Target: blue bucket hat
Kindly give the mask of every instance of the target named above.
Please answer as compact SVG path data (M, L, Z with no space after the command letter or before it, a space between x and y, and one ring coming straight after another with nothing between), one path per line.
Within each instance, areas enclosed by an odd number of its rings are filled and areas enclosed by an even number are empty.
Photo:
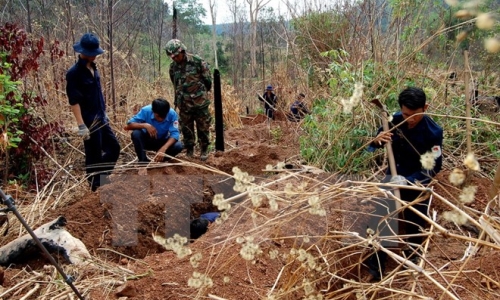
M268 90L272 91L273 89L272 85L268 85L266 89L267 90Z
M75 52L80 53L86 56L93 57L104 53L104 50L99 47L99 40L97 36L91 33L86 33L81 37L80 41L73 45L73 50L74 48Z

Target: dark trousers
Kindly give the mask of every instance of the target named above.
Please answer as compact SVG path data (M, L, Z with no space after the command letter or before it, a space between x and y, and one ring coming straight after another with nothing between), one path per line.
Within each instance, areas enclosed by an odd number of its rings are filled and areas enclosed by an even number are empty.
M275 119L274 116L274 109L266 105L265 108L265 112L267 117L274 120Z
M91 126L88 126L90 133L90 138L84 141L86 171L88 176L88 180L93 191L101 185L101 175L105 176L109 175L115 166L119 156L121 148L116 138L116 137L108 123L104 124L96 120Z
M149 159L147 158L145 150L158 151L167 141L167 139L155 139L151 137L148 133L139 129L132 132L131 136L135 151L137 155L139 162L149 162ZM182 142L178 141L168 148L166 152L167 155L174 157L178 154L183 150Z
M184 145L188 149L192 149L195 145L195 125L196 127L196 133L199 145L202 151L206 150L210 143L210 127L212 119L208 107L200 108L197 109L193 108L187 108L181 107L179 111L179 122L180 122Z
M421 217L408 208L403 210L399 217L400 217L402 221L398 222L406 234L411 235L418 234L425 228L427 224L426 220ZM384 271L387 257L387 254L381 251L377 251L368 257L366 263L369 268L371 274L377 277L381 277L381 275ZM421 194L421 192L407 189L400 189L401 199L407 202L411 202L418 198ZM411 206L416 209L424 215L427 215L429 199L427 199L417 204ZM418 236L408 238L407 243L419 245L423 243L423 237ZM394 211L395 205L394 200L387 200L390 204L389 206L391 211ZM399 235L399 229L395 226L391 226L395 233ZM409 249L407 252L407 259L414 251ZM388 232L387 228L382 228L381 232ZM386 246L382 242L382 246ZM393 218L392 223L395 223Z

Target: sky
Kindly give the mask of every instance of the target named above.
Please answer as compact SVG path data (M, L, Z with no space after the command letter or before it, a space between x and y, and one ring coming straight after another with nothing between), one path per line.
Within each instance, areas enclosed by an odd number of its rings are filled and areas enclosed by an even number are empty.
M226 0L216 0L217 11L216 12L216 20L218 24L225 23L229 23L233 22L231 14L227 6ZM269 0L269 3L264 6L265 8L272 7L274 10L276 15L284 15L288 12L285 0ZM210 14L209 4L209 0L200 0L203 4L203 5L207 13L206 18L202 21L206 24L211 24L212 22ZM248 11L248 3L244 0L239 1L242 5L244 4ZM262 2L267 2L267 0L258 0ZM247 15L248 20L250 15Z
M233 21L231 14L228 8L226 0L215 0L216 6L217 7L216 14L216 20L217 24L228 23L232 23ZM274 9L276 15L282 15L286 17L288 13L288 9L286 3L294 3L301 0L253 0L251 1L268 2L264 7L266 8L271 7ZM197 0L197 2L203 5L206 11L206 16L203 20L204 24L212 25L209 6L209 0ZM245 7L247 11L249 6L246 0L237 0L239 4ZM166 0L164 1L170 5L172 5L173 0ZM309 1L325 1L323 0L306 0ZM248 11L247 13L247 19L249 19Z

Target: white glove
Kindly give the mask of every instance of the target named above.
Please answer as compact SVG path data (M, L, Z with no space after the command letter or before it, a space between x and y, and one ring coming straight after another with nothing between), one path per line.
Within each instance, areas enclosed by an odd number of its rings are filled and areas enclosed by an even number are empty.
M79 125L78 126L78 135L82 137L84 141L85 140L88 140L90 138L90 134L89 130L85 124L81 124Z
M403 185L401 186L407 185L407 181L405 177L400 175L396 175L391 177L390 183L397 185Z

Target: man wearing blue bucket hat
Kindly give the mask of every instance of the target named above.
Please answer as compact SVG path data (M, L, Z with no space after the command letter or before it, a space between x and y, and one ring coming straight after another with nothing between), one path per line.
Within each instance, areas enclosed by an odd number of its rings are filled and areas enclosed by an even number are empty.
M78 133L84 140L86 170L92 191L94 191L106 181L108 176L114 168L120 152L120 146L115 135L111 129L106 113L106 108L99 75L95 62L97 56L104 53L104 50L100 48L98 37L91 33L86 33L81 38L73 47L75 52L79 53L78 60L66 73L66 79L67 83L66 90L70 106L78 126Z
M275 93L272 85L268 85L263 95L258 95L258 99L262 102L264 103L264 105L265 113L268 118L268 120L273 119L274 121L274 112L276 111L277 97Z

